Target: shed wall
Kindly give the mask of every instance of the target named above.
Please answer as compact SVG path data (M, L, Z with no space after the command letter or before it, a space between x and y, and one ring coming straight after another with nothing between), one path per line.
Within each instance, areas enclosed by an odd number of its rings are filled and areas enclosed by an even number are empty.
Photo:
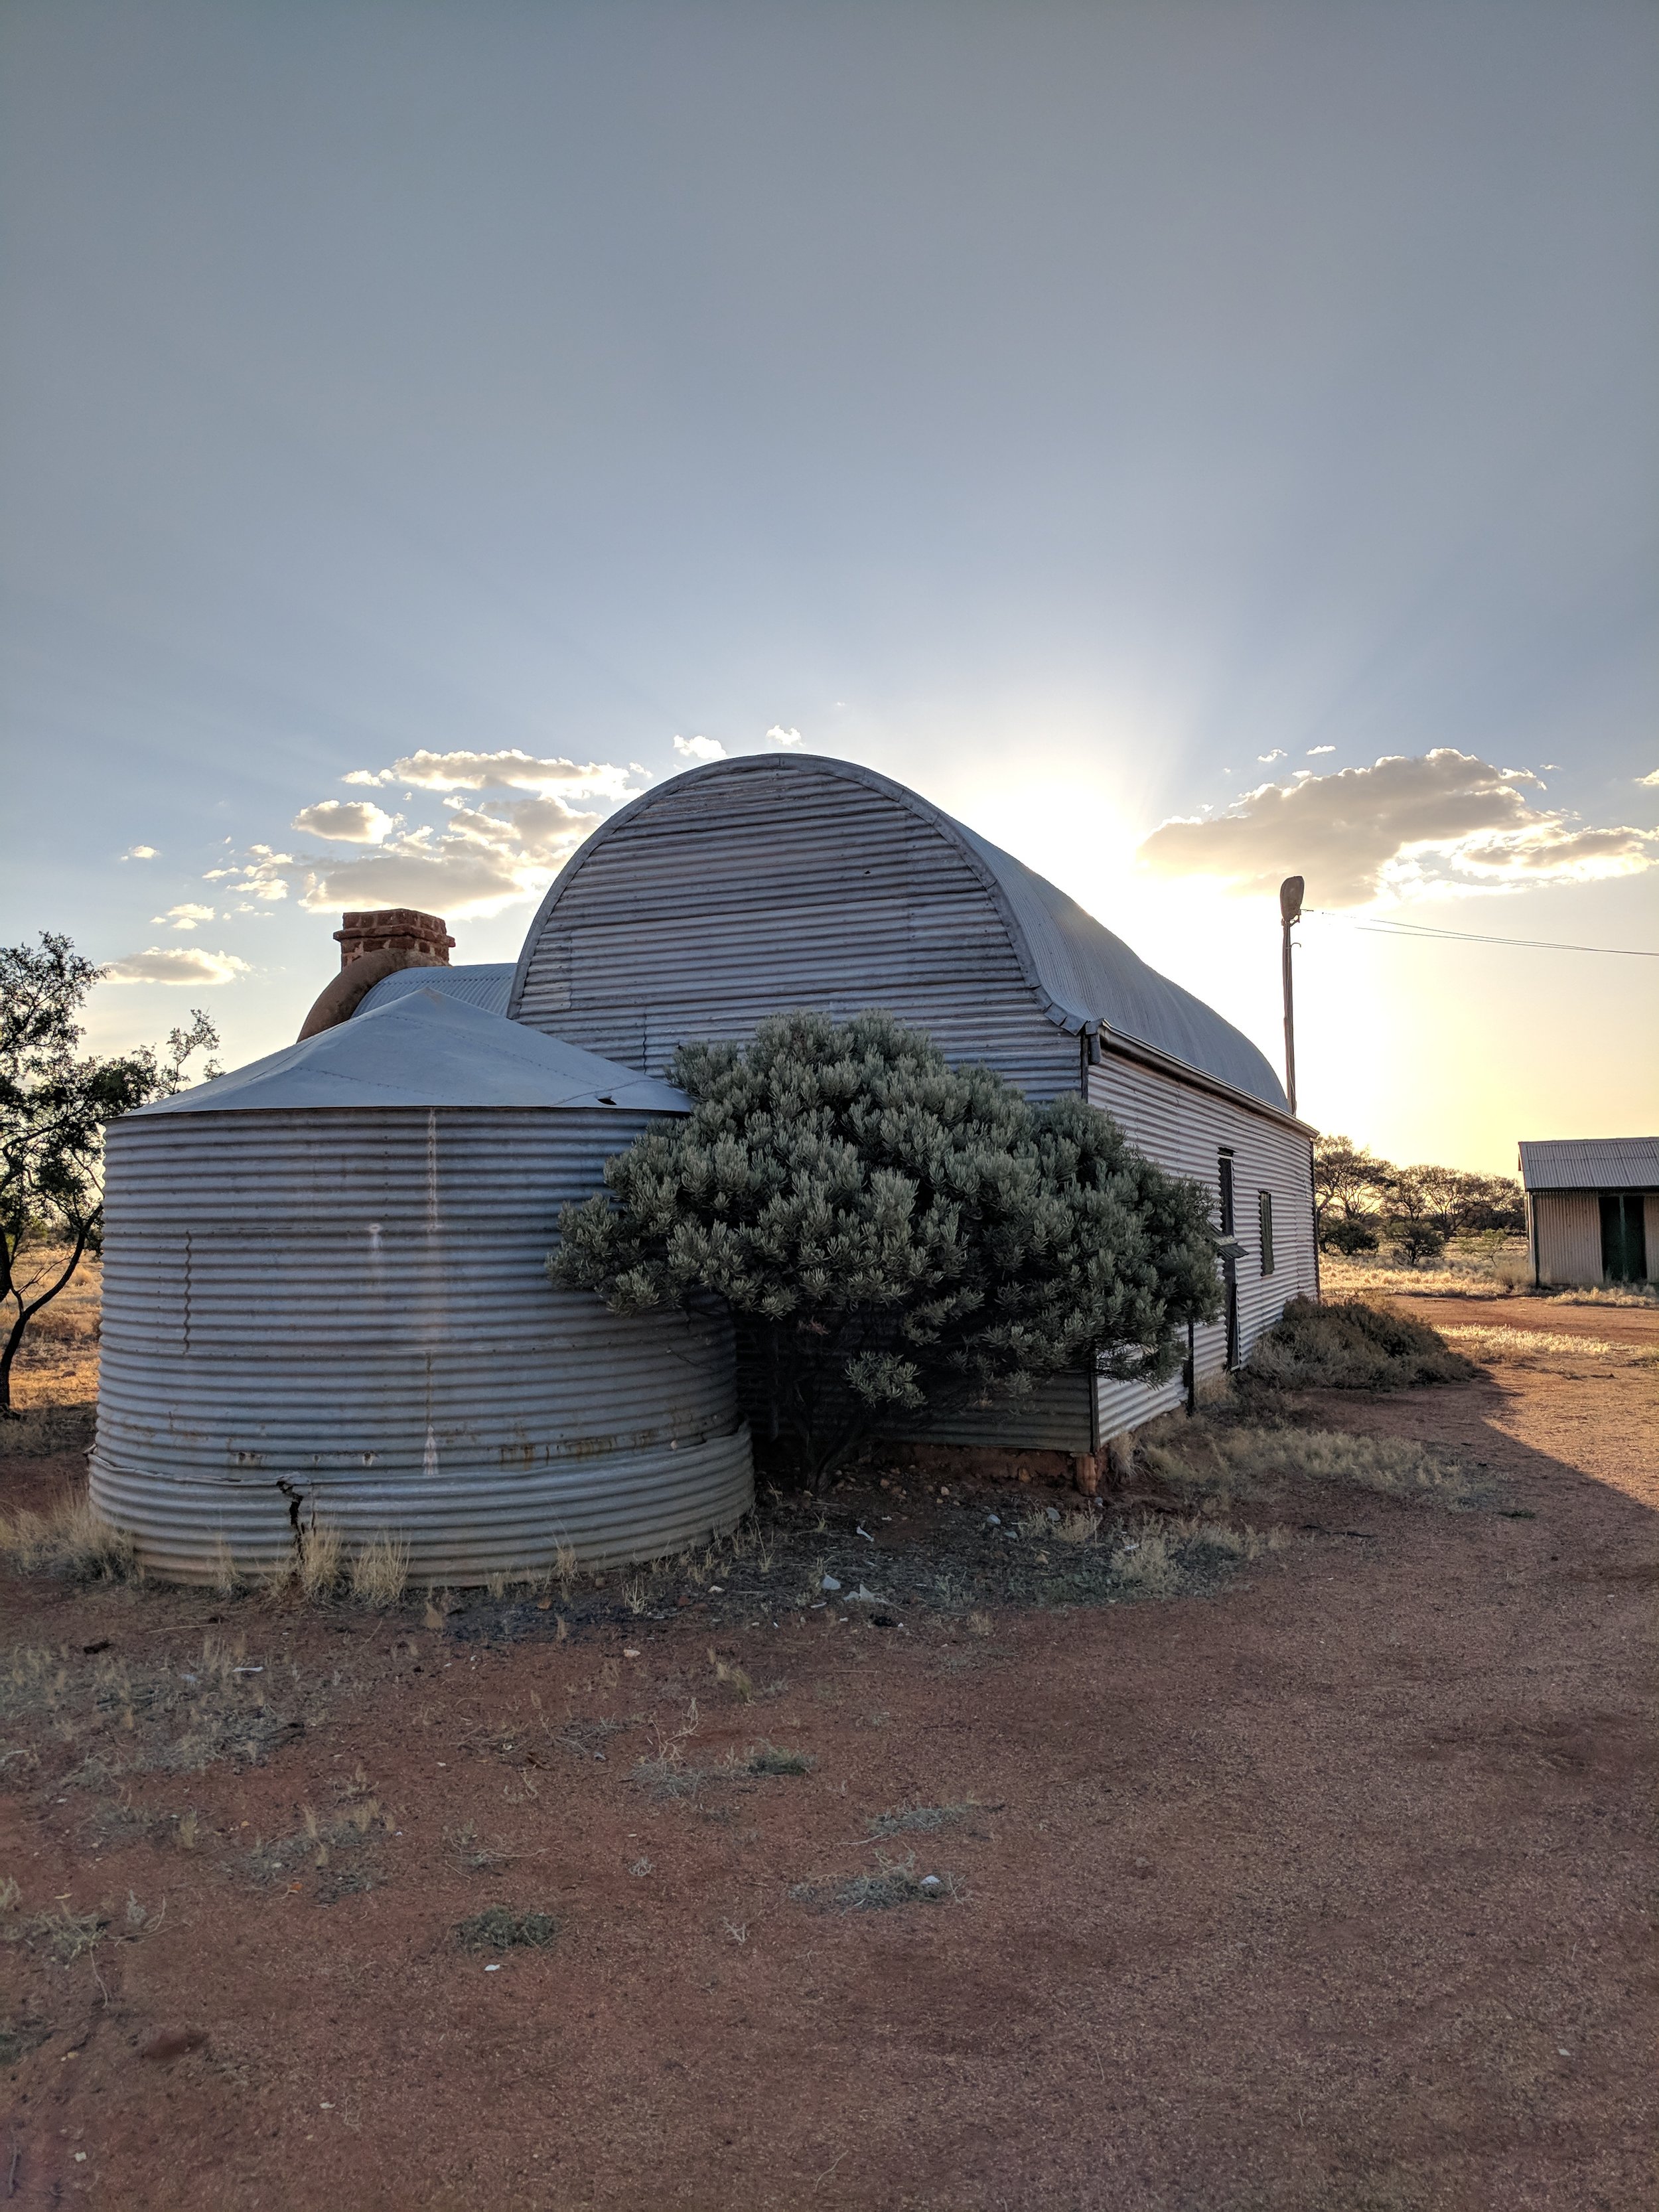
M1541 1192L1532 1194L1540 1283L1556 1285L1595 1285L1604 1280L1599 1194L1592 1192Z
M672 806L645 811L624 836L600 841L580 860L529 952L517 1018L653 1074L664 1072L676 1046L690 1039L743 1039L769 1014L809 1006L841 1019L875 1005L927 1031L951 1059L986 1060L1040 1100L1079 1085L1079 1042L1048 1018L1021 969L996 903L939 830L875 789L793 765L788 775L758 771L678 791Z
M182 1114L113 1124L109 1134L101 1386L92 1495L157 1571L186 1578L211 1572L222 1538L240 1565L270 1569L292 1553L290 1506L356 1540L387 1530L407 1539L416 1576L457 1581L550 1565L562 1542L593 1564L666 1552L735 1522L753 1496L748 1437L738 1414L729 1324L721 1314L614 1316L590 1295L554 1290L544 1272L561 1205L596 1188L605 1158L636 1136L647 1117L616 1111L475 1109Z
M1647 1275L1650 1280L1659 1279L1659 1194L1648 1194L1644 1199L1644 1227Z
M1219 1152L1231 1146L1234 1158L1236 1235L1245 1253L1236 1263L1241 1360L1292 1297L1316 1296L1317 1277L1312 1216L1310 1140L1265 1115L1108 1050L1102 1064L1089 1068L1089 1101L1111 1115L1136 1148L1166 1171L1198 1180L1210 1192L1219 1218ZM1183 1402L1182 1383L1178 1376L1158 1387L1102 1380L1097 1386L1097 1425L1101 1439L1109 1438ZM1195 1361L1200 1387L1225 1372L1225 1318L1195 1331ZM1274 1269L1262 1273L1257 1194L1266 1188L1273 1196Z

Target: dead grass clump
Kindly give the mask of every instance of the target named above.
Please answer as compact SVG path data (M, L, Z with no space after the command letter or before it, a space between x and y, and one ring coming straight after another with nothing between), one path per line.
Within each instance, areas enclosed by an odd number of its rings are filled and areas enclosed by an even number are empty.
M249 1855L248 1868L257 1880L269 1881L307 1865L320 1870L329 1866L337 1852L358 1850L395 1828L395 1817L385 1808L376 1796L368 1794L345 1806L334 1818L325 1820L310 1807L303 1808L300 1831L267 1844L263 1838L256 1839Z
M1409 1439L1316 1430L1193 1425L1166 1444L1144 1444L1141 1454L1151 1472L1172 1487L1205 1494L1217 1504L1271 1493L1286 1479L1298 1477L1402 1499L1417 1498L1453 1510L1468 1510L1490 1494L1491 1484L1460 1463Z
M195 1772L220 1759L258 1760L304 1728L272 1702L266 1662L248 1661L242 1640L228 1644L209 1636L198 1656L157 1663L128 1660L113 1652L83 1657L18 1644L0 1655L0 1718L37 1765L43 1752L81 1756L77 1785L100 1790L129 1775L152 1771ZM288 1691L297 1694L300 1678L290 1668Z
M545 1948L551 1945L559 1932L559 1923L554 1917L543 1911L516 1911L501 1904L485 1909L457 1924L455 1937L463 1948L474 1952L501 1952L518 1948Z
M800 1750L775 1747L768 1741L750 1747L744 1758L744 1770L751 1775L780 1777L805 1775L811 1771L816 1763L811 1755Z
M639 1759L628 1778L635 1783L648 1789L654 1799L669 1800L696 1797L708 1776L707 1770L685 1766L678 1753L677 1747L671 1746L658 1756Z
M1450 1348L1437 1331L1381 1305L1356 1298L1318 1304L1304 1297L1289 1301L1280 1321L1256 1341L1245 1371L1257 1381L1287 1389L1325 1388L1382 1389L1468 1380L1477 1372L1472 1363Z
M0 1459L16 1457L50 1457L85 1449L92 1442L95 1427L96 1407L94 1403L14 1407L9 1414L0 1419Z
M76 1913L66 1908L36 1914L27 1918L0 1923L0 1941L48 1949L59 1963L67 1966L92 1952L111 1924L109 1916L95 1912Z
M933 1833L963 1825L977 1808L969 1802L933 1806L907 1807L869 1817L866 1826L870 1835L885 1838L907 1832Z
M387 1532L376 1535L353 1555L349 1571L351 1594L357 1601L376 1610L386 1610L398 1603L404 1595L409 1582L410 1552L407 1541Z
M1592 1358L1619 1365L1645 1366L1656 1364L1656 1353L1644 1346L1555 1331L1531 1329L1500 1325L1466 1324L1446 1327L1441 1333L1482 1363L1513 1362L1530 1365L1542 1359Z
M1163 1519L1150 1516L1125 1530L1112 1557L1110 1576L1113 1595L1124 1598L1171 1598L1209 1590L1231 1570L1285 1549L1290 1540L1282 1529L1237 1528L1206 1518Z
M313 1601L331 1596L341 1584L343 1571L343 1544L339 1532L325 1524L314 1524L302 1533L294 1577L304 1598Z
M76 1582L131 1581L141 1577L133 1539L99 1516L83 1489L67 1491L44 1513L21 1509L0 1516L0 1553L22 1572L52 1572Z
M901 1860L889 1861L878 1853L876 1870L834 1884L799 1884L790 1890L791 1899L817 1911L838 1913L887 1910L913 1903L939 1903L957 1899L961 1893L956 1876L948 1873L917 1875L915 1854L910 1851Z

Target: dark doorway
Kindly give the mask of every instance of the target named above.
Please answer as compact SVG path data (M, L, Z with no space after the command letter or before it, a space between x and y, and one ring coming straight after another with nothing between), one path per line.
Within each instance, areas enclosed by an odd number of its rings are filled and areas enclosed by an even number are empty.
M1646 1279L1648 1272L1643 1195L1634 1193L1603 1193L1600 1199L1603 1272L1611 1282L1634 1282Z

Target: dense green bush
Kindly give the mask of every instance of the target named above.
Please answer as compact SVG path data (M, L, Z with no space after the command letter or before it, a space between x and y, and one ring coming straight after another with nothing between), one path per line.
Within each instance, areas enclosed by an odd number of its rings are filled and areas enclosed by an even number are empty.
M1258 1339L1248 1361L1247 1372L1257 1379L1285 1388L1385 1389L1467 1380L1479 1371L1472 1363L1451 1349L1437 1330L1359 1298L1318 1304L1303 1297L1288 1302L1280 1322Z
M1163 1379L1181 1357L1188 1319L1212 1318L1219 1301L1208 1197L1200 1186L1167 1176L1133 1151L1114 1123L1073 1096L1038 1109L988 1069L951 1066L926 1037L879 1012L841 1024L811 1012L764 1022L750 1044L685 1046L670 1072L696 1103L688 1120L656 1125L605 1170L609 1192L565 1210L550 1270L559 1283L595 1289L615 1311L645 1311L718 1295L733 1313L746 1401L756 1410L758 1443L775 1462L820 1483L869 1437L967 1405L1019 1398L1044 1374L1097 1364L1108 1374Z

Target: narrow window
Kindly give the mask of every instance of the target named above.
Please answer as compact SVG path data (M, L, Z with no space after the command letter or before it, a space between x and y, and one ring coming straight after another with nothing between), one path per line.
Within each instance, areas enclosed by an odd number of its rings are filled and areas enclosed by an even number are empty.
M1224 1151L1219 1156L1218 1169L1221 1234L1227 1238L1235 1235L1234 1167L1232 1153Z
M1261 1272L1264 1277L1274 1273L1274 1264L1272 1193L1263 1189L1259 1194Z
M1236 1262L1231 1255L1223 1260L1225 1326L1225 1364L1230 1370L1237 1365L1240 1354L1238 1303ZM1218 1156L1218 1176L1222 1237L1231 1240L1235 1234L1234 1160L1231 1151L1222 1151Z

